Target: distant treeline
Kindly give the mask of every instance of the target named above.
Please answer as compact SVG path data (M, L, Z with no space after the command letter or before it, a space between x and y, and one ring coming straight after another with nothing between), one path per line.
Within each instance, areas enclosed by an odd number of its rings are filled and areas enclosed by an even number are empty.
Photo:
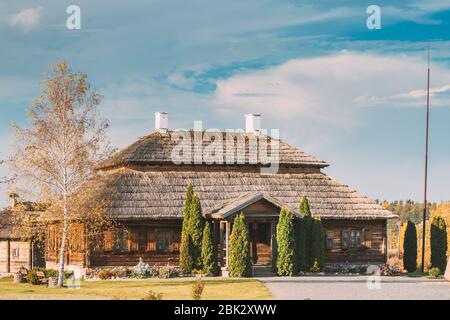
M383 205L384 208L398 215L401 222L405 223L409 220L416 224L422 223L423 211L423 206L424 208L423 202L416 202L412 200L398 200L390 202L386 201L381 201L377 199L376 202ZM427 218L429 217L430 213L437 208L438 204L430 202L429 201L427 211Z

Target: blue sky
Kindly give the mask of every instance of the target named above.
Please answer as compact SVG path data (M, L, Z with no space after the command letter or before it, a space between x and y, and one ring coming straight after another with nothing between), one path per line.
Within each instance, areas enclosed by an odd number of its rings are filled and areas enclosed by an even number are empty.
M423 190L424 117L426 78L426 46L429 39L432 47L432 80L430 148L430 179L429 198L434 201L450 200L450 1L290 1L274 0L218 1L124 1L6 1L0 2L0 156L6 157L10 153L11 123L26 124L25 111L39 92L39 84L50 63L65 59L75 69L87 74L93 86L104 95L100 113L111 121L111 142L121 147L152 131L154 111L169 111L171 128L191 128L194 120L203 120L205 127L222 129L243 127L245 112L262 112L262 127L279 128L281 137L290 143L331 163L325 172L372 198L421 200ZM66 9L72 3L81 7L81 30L66 30L65 23L67 18ZM381 7L381 30L370 30L366 27L367 7L372 3ZM0 206L6 204L0 196Z

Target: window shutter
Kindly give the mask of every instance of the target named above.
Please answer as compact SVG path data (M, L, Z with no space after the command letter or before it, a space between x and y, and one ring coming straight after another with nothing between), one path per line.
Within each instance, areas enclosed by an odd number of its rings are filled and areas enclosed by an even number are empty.
M148 245L147 250L150 251L156 251L156 238L155 229L153 228L148 231Z
M112 232L110 231L105 231L104 234L104 250L107 251L111 251L113 249Z
M364 246L367 248L371 248L372 246L372 232L368 229L364 231Z
M360 245L360 248L364 248L365 246L365 229L363 228L362 227L359 241Z

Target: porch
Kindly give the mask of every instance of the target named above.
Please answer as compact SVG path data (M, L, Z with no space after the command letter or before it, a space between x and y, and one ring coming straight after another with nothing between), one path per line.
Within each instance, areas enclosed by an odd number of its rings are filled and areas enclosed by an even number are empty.
M228 255L230 243L230 238L233 225L234 216L242 212L249 232L250 256L254 275L273 275L273 271L276 251L276 228L280 211L283 205L269 196L261 193L249 194L236 199L220 208L216 209L211 216L214 220L218 258L218 261L222 276L228 276Z

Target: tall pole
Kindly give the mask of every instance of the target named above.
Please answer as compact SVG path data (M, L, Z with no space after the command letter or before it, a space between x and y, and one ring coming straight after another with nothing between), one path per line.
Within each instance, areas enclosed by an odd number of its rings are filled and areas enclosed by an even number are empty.
M429 102L430 80L430 45L428 42L428 60L427 83L427 93L426 116L426 132L425 155L425 167L424 190L424 200L423 219L422 242L422 260L421 269L422 273L424 272L425 256L425 247L426 227L427 205L427 191L428 169L428 152L429 130Z

